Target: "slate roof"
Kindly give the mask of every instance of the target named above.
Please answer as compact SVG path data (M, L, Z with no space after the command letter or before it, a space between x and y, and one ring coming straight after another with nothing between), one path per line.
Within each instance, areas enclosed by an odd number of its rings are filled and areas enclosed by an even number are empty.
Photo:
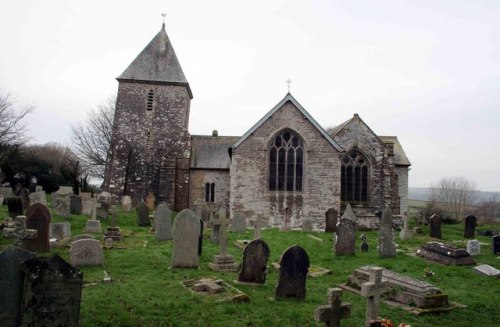
M162 28L157 34L134 60L127 68L116 80L133 80L145 82L156 82L165 84L182 85L187 87L190 97L193 97L188 83L185 77L172 45L165 30L165 25L163 24Z
M231 145L238 140L239 136L215 136L193 135L191 139L191 157L190 168L197 169L229 169L230 158L229 155L228 150Z
M393 148L394 156L394 163L397 165L408 166L412 165L411 164L404 151L396 136L379 136L379 137L383 142L387 144L390 143L394 144Z

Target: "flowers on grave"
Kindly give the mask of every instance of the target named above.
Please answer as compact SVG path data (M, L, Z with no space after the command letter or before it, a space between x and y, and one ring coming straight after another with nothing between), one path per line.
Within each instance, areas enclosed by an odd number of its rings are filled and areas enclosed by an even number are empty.
M424 270L424 277L431 277L435 274L429 267L425 267Z
M387 318L380 318L380 317L376 320L370 320L370 327L395 327L395 325ZM407 323L402 322L396 327L411 327L411 325L405 324Z

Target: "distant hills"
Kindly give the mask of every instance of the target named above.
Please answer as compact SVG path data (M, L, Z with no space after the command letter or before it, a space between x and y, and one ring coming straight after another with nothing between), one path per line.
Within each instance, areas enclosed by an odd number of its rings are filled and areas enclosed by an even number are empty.
M416 200L427 201L430 190L430 188L414 187L409 187L409 199L412 200ZM500 192L477 191L476 197L475 201L483 201L491 199L491 197L494 193L498 193L498 196L497 201L500 201Z

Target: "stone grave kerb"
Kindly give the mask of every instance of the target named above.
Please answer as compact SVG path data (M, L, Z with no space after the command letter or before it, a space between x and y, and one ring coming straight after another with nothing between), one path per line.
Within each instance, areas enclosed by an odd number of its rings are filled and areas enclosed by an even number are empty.
M370 326L370 320L374 320L378 318L379 313L380 301L380 297L381 293L385 286L385 282L382 281L382 275L383 269L379 267L370 268L369 282L363 283L361 286L361 296L367 297L367 301L365 319L365 326L368 327Z
M14 228L5 228L3 232L4 237L9 238L14 238L14 245L18 247L23 248L24 246L25 240L32 240L37 238L38 230L34 229L26 229L26 216L16 216L14 223Z
M328 297L328 304L317 307L315 310L314 320L320 323L324 323L325 326L334 327L340 327L341 323L340 322L341 319L349 318L351 315L351 303L342 302L341 295L342 297L342 290L339 288L330 288L327 293Z

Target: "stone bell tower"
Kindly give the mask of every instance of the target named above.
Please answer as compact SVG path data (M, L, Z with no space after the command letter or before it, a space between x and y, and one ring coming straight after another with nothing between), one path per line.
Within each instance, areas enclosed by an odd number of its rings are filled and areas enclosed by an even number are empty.
M130 195L135 203L144 199L149 193L153 193L157 202L165 201L170 208L179 211L189 206L189 176L190 136L188 129L190 102L193 96L163 24L162 28L122 74L117 79L119 83L110 149L108 151L103 188L107 191L118 196Z

